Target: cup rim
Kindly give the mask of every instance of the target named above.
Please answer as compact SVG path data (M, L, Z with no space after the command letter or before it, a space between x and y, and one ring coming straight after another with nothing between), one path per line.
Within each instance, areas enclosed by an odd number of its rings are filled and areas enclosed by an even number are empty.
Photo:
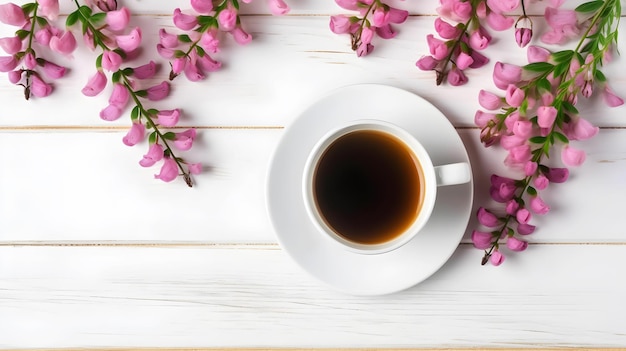
M302 188L305 207L308 216L322 235L343 248L361 254L380 254L394 250L404 245L413 239L427 223L432 213L435 204L437 188L437 182L433 163L427 151L423 146L414 136L404 129L394 124L385 121L373 119L358 119L341 124L325 133L312 148L305 163ZM419 212L413 222L405 231L388 241L376 244L367 244L357 243L346 239L334 231L326 222L318 209L313 192L313 179L317 168L317 164L327 148L334 142L344 135L361 130L372 130L388 134L404 143L410 151L421 169L424 178L423 189L424 194Z

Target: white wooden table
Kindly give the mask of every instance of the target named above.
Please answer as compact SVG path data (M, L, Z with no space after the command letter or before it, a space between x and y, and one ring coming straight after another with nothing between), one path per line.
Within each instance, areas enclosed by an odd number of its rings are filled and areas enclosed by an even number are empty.
M76 51L71 73L51 98L24 101L20 90L10 85L3 74L0 84L0 348L143 347L493 347L626 346L626 231L623 224L626 193L626 107L610 109L597 99L580 104L581 114L602 128L598 136L580 145L589 152L586 164L572 171L569 182L553 186L543 194L553 209L548 216L535 218L538 228L527 251L510 257L501 267L480 266L481 252L472 247L468 234L478 225L472 217L464 240L444 267L423 283L400 293L377 297L354 297L337 292L303 272L279 247L265 207L265 177L271 156L285 129L306 106L331 89L355 83L380 83L402 88L424 97L447 115L468 148L475 178L475 209L487 202L489 174L505 172L503 150L483 149L472 121L480 88L495 90L491 78L492 65L468 72L470 83L462 87L435 87L433 73L417 70L415 62L427 49L424 37L432 32L436 1L397 2L412 13L395 40L378 41L373 54L359 59L350 51L348 37L334 35L328 28L329 14L344 13L332 0L291 0L292 13L284 17L269 16L263 1L247 8L244 24L256 39L242 48L229 39L219 57L226 65L200 84L176 79L171 97L160 106L184 108L183 126L196 126L201 134L189 157L210 166L210 171L196 177L197 185L189 190L181 180L169 185L152 179L155 169L143 169L136 164L145 152L145 146L129 148L120 142L129 124L128 115L113 123L100 120L98 114L109 94L90 99L78 93L93 69L92 54L83 49ZM123 2L138 14L133 20L144 25L146 48L154 48L157 27L172 27L168 14L176 7L189 7L184 0L162 2L131 0ZM494 61L525 64L525 51L517 47L509 31L495 34L497 42L486 53ZM616 92L626 97L625 59L620 56L604 70ZM626 50L626 35L620 35L620 50ZM540 31L545 24L537 17L536 28ZM165 68L155 82L166 78Z

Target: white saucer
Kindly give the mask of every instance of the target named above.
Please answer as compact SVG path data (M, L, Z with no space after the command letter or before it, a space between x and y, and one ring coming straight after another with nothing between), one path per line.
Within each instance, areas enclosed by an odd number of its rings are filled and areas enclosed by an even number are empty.
M268 210L281 247L303 268L313 276L341 291L357 295L382 295L406 289L426 279L438 270L449 258L457 247L466 229L471 213L473 197L473 182L439 188L433 214L426 227L407 244L392 252L374 255L358 254L334 245L318 231L307 215L301 188L305 161L316 142L333 127L340 123L358 119L381 119L400 126L412 133L427 149L435 165L470 161L465 148L455 129L441 112L419 96L394 87L367 84L349 86L335 90L305 110L286 130L276 150L269 169L267 191Z

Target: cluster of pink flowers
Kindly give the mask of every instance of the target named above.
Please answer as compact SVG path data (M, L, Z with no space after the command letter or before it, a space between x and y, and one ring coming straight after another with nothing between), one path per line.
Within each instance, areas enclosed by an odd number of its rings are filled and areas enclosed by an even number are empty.
M76 46L76 41L71 32L62 30L54 26L51 22L57 19L59 12L58 0L41 0L19 6L13 3L0 4L0 22L19 28L12 37L0 38L0 46L9 56L0 56L0 72L7 72L11 83L23 86L25 98L36 97L46 97L52 93L53 85L45 79L59 79L66 74L67 69L49 59L44 58L36 49L45 47L56 53L67 56L73 52Z
M330 19L330 27L331 31L337 34L349 34L351 37L351 48L359 57L367 55L375 49L372 41L376 35L384 39L389 39L395 37L397 33L391 24L399 24L405 22L408 16L408 11L392 7L380 0L335 0L338 5L344 9L359 12L359 16L333 15Z
M536 228L530 222L534 215L546 215L552 208L539 196L551 183L564 183L569 177L568 167L580 166L585 160L587 153L571 144L594 137L600 129L579 115L576 105L579 95L589 99L595 91L593 87L599 87L607 105L613 107L622 105L625 101L612 91L599 68L609 62L618 30L613 24L615 18L620 16L618 0L610 0L603 3L583 4L575 10L559 10L548 8L546 14L559 13L560 20L549 19L548 41L560 42L573 33L578 33L582 25L576 20L578 12L585 18L594 18L585 26L596 29L596 33L586 30L576 49L553 52L538 46L530 46L527 51L529 64L522 67L499 62L494 65L493 80L497 88L503 90L503 96L482 89L477 97L483 110L476 111L475 122L481 130L480 139L486 146L499 145L508 152L503 163L522 174L520 180L493 175L491 179L490 195L493 200L503 205L501 210L490 210L480 206L477 215L479 223L492 231L474 230L471 237L475 247L484 250L483 264L489 261L495 265L500 265L506 258L499 246L503 241L507 249L514 251L524 251L529 243L522 237L534 232ZM559 147L562 167L551 166L547 164L548 157ZM605 16L596 16L597 12Z
M239 13L239 2L235 0L224 0L220 1L206 0L191 0L191 6L195 14L184 13L177 7L173 13L173 22L176 27L184 32L184 34L175 34L169 33L164 29L160 29L157 50L162 57L170 60L171 69L170 78L172 80L182 73L191 81L198 81L204 79L209 72L215 71L221 68L221 63L209 55L219 53L221 32L229 33L239 45L246 45L252 40L252 36L243 29ZM289 11L288 5L282 0L268 0L270 11L275 15L283 15ZM243 3L249 3L253 0L244 0Z

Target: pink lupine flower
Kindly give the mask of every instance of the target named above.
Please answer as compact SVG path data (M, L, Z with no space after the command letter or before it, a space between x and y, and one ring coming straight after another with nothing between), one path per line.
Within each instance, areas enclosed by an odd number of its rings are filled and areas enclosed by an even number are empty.
M527 52L527 59L529 63L542 62L546 62L549 60L551 53L550 51L544 48L538 46L532 45L528 47Z
M15 36L11 37L0 38L0 48L2 48L7 54L12 55L18 52L22 49L23 43L23 42L19 37Z
M127 88L124 84L116 83L113 88L113 90L109 99L109 103L116 106L120 108L120 109L125 107L130 99L130 94Z
M361 38L361 44L367 44L371 43L372 40L374 35L374 31L369 26L368 28L367 26L362 28L361 35L360 40Z
M133 76L137 78L138 79L148 79L153 77L156 73L156 64L154 61L150 61L149 63L144 65L133 68Z
M458 56L456 60L457 67L461 70L465 70L466 69L472 65L474 60L471 56L464 52L461 52Z
M23 70L18 70L14 71L9 71L8 73L8 77L9 81L13 84L18 84L21 80L23 72Z
M485 128L491 121L495 121L496 119L496 115L492 113L488 113L480 110L477 110L475 114L474 121L475 124L480 128Z
M141 28L137 27L132 30L126 35L120 35L116 36L116 40L118 47L126 52L130 52L135 50L140 46L142 38Z
M532 128L533 128L532 122L524 120L518 120L513 124L513 128L512 130L514 134L522 138L526 139L530 137L532 132Z
M487 6L493 11L497 13L510 12L515 10L519 7L520 3L520 0L487 0Z
M562 44L579 33L577 14L574 10L569 10L546 7L544 15L545 19L551 30L544 33L541 38L544 43L551 44Z
M178 171L178 167L175 161L170 157L165 157L163 161L164 161L159 174L155 175L155 179L159 179L166 182L170 182L174 180L179 175Z
M91 50L95 50L96 46L95 38L94 37L93 32L89 29L87 29L83 34L83 41L87 47Z
M201 43L203 46L208 52L215 53L219 52L219 46L220 42L218 38L217 34L215 30L209 30L202 34L201 39Z
M36 75L32 75L31 78L31 82L30 91L33 96L38 97L45 97L50 95L52 91L52 86L43 81L40 77Z
M461 33L461 29L457 26L453 26L447 22L438 17L434 22L436 32L444 39L454 39L458 37Z
M515 215L519 209L519 203L514 199L510 199L512 200L507 201L505 207L505 212L510 215Z
M236 25L237 19L237 11L230 7L228 7L220 12L217 19L220 27L223 31L230 31L234 29Z
M221 67L221 62L217 61L212 58L207 54L197 58L197 64L200 68L201 69L206 72L213 72L219 70Z
M568 166L579 166L583 164L586 158L586 153L582 150L574 148L569 145L565 145L562 149L561 154L561 159L564 164Z
M555 121L556 117L558 113L557 109L553 106L540 106L537 110L537 122L540 128L551 128Z
M50 38L49 45L50 49L54 51L62 54L67 55L71 54L77 47L77 43L75 38L71 31L66 31L60 36L53 36Z
M53 79L58 79L63 77L66 73L67 69L52 62L45 60L43 60L42 70L45 75Z
M515 39L518 46L522 48L528 45L531 41L533 32L532 31L532 20L528 17L522 14L518 19L515 24Z
M538 169L538 165L537 162L532 161L528 161L524 166L524 173L526 176L530 176L534 174L537 170Z
M380 27L389 24L389 13L382 7L377 7L374 11L372 15L372 22L373 26L378 27ZM437 22L435 22L435 27L437 27Z
M484 90L481 90L478 97L479 103L482 107L488 110L495 110L499 109L502 105L502 103L500 97L495 94L492 93Z
M487 48L492 39L491 37L484 29L480 28L480 29L474 31L470 34L469 41L470 47L475 50L482 50Z
M33 70L37 65L37 62L33 52L29 52L24 55L23 62L25 68L29 70Z
M88 81L86 85L82 90L82 93L86 96L90 96L90 97L98 95L105 87L107 83L107 77L102 71L98 70Z
M109 121L114 121L120 118L123 112L121 108L118 106L113 104L109 104L108 106L101 110L99 115L102 120Z
M548 179L544 174L540 174L534 179L533 183L534 187L538 190L542 190L546 189L549 184L549 180Z
M505 90L509 84L516 84L521 80L522 68L518 66L504 63L500 62L496 62L494 66L493 77L494 82L499 89Z
M470 68L476 69L481 67L485 65L489 62L488 58L477 51L473 51L472 50L471 55L473 59L473 62L470 66Z
M550 207L538 196L535 196L530 199L530 207L533 211L534 212L540 215L542 215L546 214L550 211Z
M283 15L289 12L290 10L289 6L282 0L268 0L268 2L269 8L271 13L275 15Z
M200 163L192 163L188 165L188 168L190 173L195 175L203 173L202 172L202 164Z
M482 207L481 206L478 210L477 214L477 218L480 224L481 224L487 227L494 227L498 226L500 222L498 218L492 213Z
M334 15L330 17L330 21L329 26L332 32L336 34L345 34L349 32L352 24L349 17L344 15Z
M357 48L356 53L358 58L359 57L365 56L369 54L373 51L374 47L372 44L368 43L361 43Z
M161 100L168 96L169 94L170 88L169 84L165 81L163 81L163 82L146 90L148 100L155 101Z
M179 149L183 151L186 151L190 149L196 136L196 130L192 128L180 133L176 133L176 136L174 140L174 145Z
M113 51L108 51L108 50L103 52L102 57L102 68L111 72L116 71L119 69L123 61L123 59L117 52Z
M513 166L522 165L531 159L531 150L529 145L525 144L526 145L515 146L508 150L509 152L504 162L508 165Z
M574 140L586 140L591 138L595 136L599 131L599 127L595 126L585 119L580 117L578 117L571 122L568 131L567 135L569 139Z
M161 28L159 31L159 42L163 47L171 49L177 47L180 43L177 35L168 33L165 29Z
M134 122L131 127L127 134L123 138L123 143L128 146L135 146L138 142L142 141L145 135L145 126L140 123Z
M11 3L4 4L0 4L0 22L13 26L22 27L29 22L23 11L21 7L15 4Z
M452 85L453 86L459 86L464 84L467 83L468 79L465 75L463 71L457 67L453 66L451 70L448 72L447 79L448 83Z
M348 10L357 10L358 8L358 1L356 0L335 0L336 3L341 7Z
M202 71L198 68L197 64L190 62L185 66L184 73L187 78L188 79L193 82L199 81L205 78L206 77Z
M241 45L245 45L251 42L252 38L250 34L243 30L242 26L237 26L231 33L236 42Z
M521 240L518 239L514 237L509 237L506 242L506 246L511 250L516 252L523 251L528 248L528 242Z
M193 9L197 12L201 14L210 14L213 9L213 1L211 0L191 0L190 4Z
M435 59L431 56L422 56L421 58L417 60L416 65L419 69L426 71L435 69L436 68L440 61L439 61Z
M408 11L400 9L393 7L389 7L388 12L389 17L389 21L390 23L399 24L404 23L408 17L409 13Z
M148 167L153 166L157 162L163 159L164 154L164 150L162 146L158 143L154 143L149 147L148 151L138 163L143 167Z
M549 181L555 183L561 183L566 182L569 176L569 170L566 168L549 168L549 169L545 174Z
M396 36L398 34L397 33L390 24L386 24L386 25L379 27L375 27L376 34L380 37L384 39L390 39Z
M492 238L492 234L475 230L474 230L471 235L471 239L475 247L479 249L486 249L490 247L491 246Z
M500 140L500 145L506 150L510 150L515 147L522 145L526 142L527 138L526 138L513 134L509 135L503 135Z
M41 14L51 20L56 20L59 14L59 4L58 0L36 0L39 5L39 10Z
M171 67L172 71L174 74L178 74L184 72L185 68L189 61L189 57L181 57L174 59L171 63Z
M527 235L531 234L535 231L536 227L527 223L523 224L519 223L517 227L517 232L521 235Z
M190 15L184 14L179 8L175 8L173 15L173 21L176 27L182 30L188 31L194 29L198 23L197 17Z
M610 87L606 84L604 86L603 93L603 97L606 104L610 107L615 107L620 106L624 104L624 100L620 97L616 95Z
M95 0L95 2L95 4L98 8L104 12L106 12L113 11L117 9L117 0ZM90 0L86 1L86 4L91 5L90 3L94 0Z
M497 13L493 12L488 12L486 19L487 24L493 29L497 31L502 31L508 29L513 26L514 22L513 18Z
M528 223L532 217L530 212L526 209L524 208L520 208L516 213L516 220L520 223Z
M506 90L506 92L505 99L508 104L513 107L520 107L522 103L525 99L526 97L524 91L512 84L509 84Z
M441 40L436 38L430 33L427 37L427 41L431 55L437 60L442 60L448 55L449 49L445 43L445 42Z
M111 30L116 31L120 31L126 28L130 21L130 12L125 6L120 9L106 12L105 22Z
M497 266L501 265L504 261L505 260L505 256L501 254L501 252L497 250L493 252L492 252L490 256L490 261L492 265Z
M160 110L157 114L157 118L159 125L161 125L165 127L173 127L178 123L180 115L180 111L179 109L176 109L172 110Z

